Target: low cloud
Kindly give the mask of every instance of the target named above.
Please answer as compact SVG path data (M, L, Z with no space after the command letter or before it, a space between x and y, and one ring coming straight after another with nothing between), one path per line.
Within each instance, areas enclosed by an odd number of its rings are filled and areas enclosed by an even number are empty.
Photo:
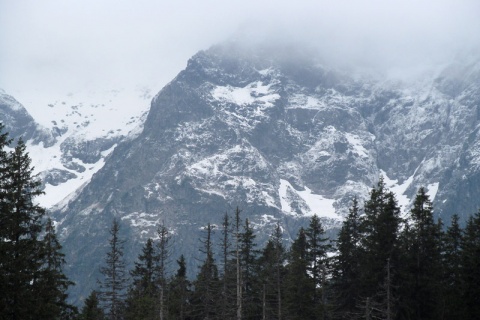
M216 1L212 0L198 1L122 1L104 0L100 1L26 0L12 1L0 0L0 86L9 91L32 88L68 92L77 88L146 85L158 90L184 68L188 59L198 51L242 33L250 42L286 39L315 46L328 63L358 65L380 68L402 67L446 61L461 52L467 52L478 46L480 25L480 1L413 1L409 0L399 1L361 0L357 1Z

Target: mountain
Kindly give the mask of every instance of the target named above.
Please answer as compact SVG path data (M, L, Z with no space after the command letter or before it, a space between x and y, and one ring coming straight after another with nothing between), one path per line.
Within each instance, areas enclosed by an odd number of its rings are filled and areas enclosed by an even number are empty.
M286 46L244 46L234 42L228 42L195 54L184 69L152 99L148 116L135 122L138 129L129 134L81 139L82 135L72 133L70 143L63 136L72 129L58 129L64 134L56 136L49 130L53 145L64 145L57 157L62 158L60 179L46 181L46 190L56 183L60 189L69 182L69 174L78 176L83 168L90 171L85 183L69 190L70 194L63 202L60 196L51 208L69 263L67 273L77 284L71 294L76 298L85 297L95 285L107 245L108 231L114 217L120 219L123 237L127 239L125 251L130 263L136 258L141 244L149 237L155 237L158 224L164 222L175 234L174 259L183 252L191 262L198 256L198 239L207 222L219 224L225 211L232 214L237 205L256 230L260 242L266 239L277 222L282 225L287 240L295 236L299 226L305 224L311 215L318 214L326 227L332 230L339 226L354 196L364 199L381 174L406 211L418 188L424 186L434 201L436 214L448 223L451 214L457 213L465 217L479 209L480 145L478 136L480 93L480 64L478 60L462 58L413 78L401 80L369 72L331 67L305 48ZM75 110L83 115L84 105ZM197 271L189 266L191 275ZM31 157L39 157L35 150Z
M143 89L134 93L117 90L113 90L105 92L90 92L79 94L70 93L60 97L45 97L41 94L35 97L27 109L13 97L0 89L0 119L4 124L11 137L22 137L27 143L28 150L32 159L32 164L43 183L42 187L46 193L38 200L43 207L50 208L63 200L67 201L69 196L74 196L91 178L103 165L106 157L121 140L134 137L142 128L148 105L147 101L151 98L147 90Z

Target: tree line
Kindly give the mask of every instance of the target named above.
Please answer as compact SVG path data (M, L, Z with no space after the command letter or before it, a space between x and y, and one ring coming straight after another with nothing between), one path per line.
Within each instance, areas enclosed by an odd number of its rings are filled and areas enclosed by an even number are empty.
M32 200L41 193L39 179L35 175L24 143L20 138L14 147L0 123L0 319L267 319L477 319L480 311L480 212L471 216L462 228L456 214L448 226L433 218L433 205L423 188L419 189L410 212L403 216L394 194L387 189L382 178L373 188L363 206L354 198L336 239L329 239L318 216L312 216L307 227L299 229L295 239L286 242L281 225L277 224L265 245L260 247L256 239L256 232L248 219L244 219L239 208L230 215L225 213L217 227L207 223L198 244L201 257L199 263L188 263L183 255L176 256L172 246L173 234L163 223L158 226L157 238L146 241L131 270L127 270L119 221L114 220L110 230L109 245L101 271L103 276L98 286L85 300L81 310L68 303L68 287L74 285L62 272L65 260L53 223L44 210ZM193 279L187 278L187 265L199 264Z
M409 213L403 216L394 194L386 188L382 177L361 208L355 198L336 238L329 240L318 216L312 216L307 227L299 229L296 238L287 246L279 223L263 247L258 248L255 231L248 219L242 219L238 208L232 216L225 214L219 227L205 226L204 235L198 242L202 258L194 279L187 279L186 264L183 254L176 261L176 271L169 276L167 266L172 262L171 233L163 224L159 227L157 240L148 239L128 276L123 267L121 241L118 237L119 224L115 219L111 228L110 248L102 271L106 278L98 290L91 293L82 310L83 319L386 319L477 319L480 312L480 213L473 214L462 229L458 216L454 215L446 228L441 220L434 220L432 203L424 188L420 188ZM213 231L221 233L214 238Z

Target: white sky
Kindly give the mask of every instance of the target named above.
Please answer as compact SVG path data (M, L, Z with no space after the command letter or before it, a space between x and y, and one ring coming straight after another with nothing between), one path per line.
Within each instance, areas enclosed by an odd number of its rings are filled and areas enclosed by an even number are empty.
M326 56L345 62L400 66L436 60L479 43L480 29L480 1L476 0L414 0L354 0L308 1L196 0L0 0L0 88L11 94L40 90L52 95L92 88L110 89L125 86L150 86L156 93L186 66L187 60L198 51L228 38L247 25L250 35L272 33L279 37L287 36L317 45Z

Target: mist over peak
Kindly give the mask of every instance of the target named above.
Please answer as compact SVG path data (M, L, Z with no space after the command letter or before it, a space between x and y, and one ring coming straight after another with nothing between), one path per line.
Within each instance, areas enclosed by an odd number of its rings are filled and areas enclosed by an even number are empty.
M449 60L459 53L479 47L480 3L472 0L450 1L386 1L373 0L351 1L319 1L303 0L291 2L232 1L224 4L211 0L203 1L201 5L190 0L177 4L143 0L133 3L106 0L101 2L85 1L81 5L48 0L41 2L28 0L19 2L0 2L0 36L2 48L0 55L0 86L11 93L40 89L54 94L74 91L84 87L105 88L142 85L159 89L184 68L188 59L195 53L232 37L251 46L289 43L293 46L305 44L316 49L325 64L376 69L380 71L417 69L425 65L435 65Z

